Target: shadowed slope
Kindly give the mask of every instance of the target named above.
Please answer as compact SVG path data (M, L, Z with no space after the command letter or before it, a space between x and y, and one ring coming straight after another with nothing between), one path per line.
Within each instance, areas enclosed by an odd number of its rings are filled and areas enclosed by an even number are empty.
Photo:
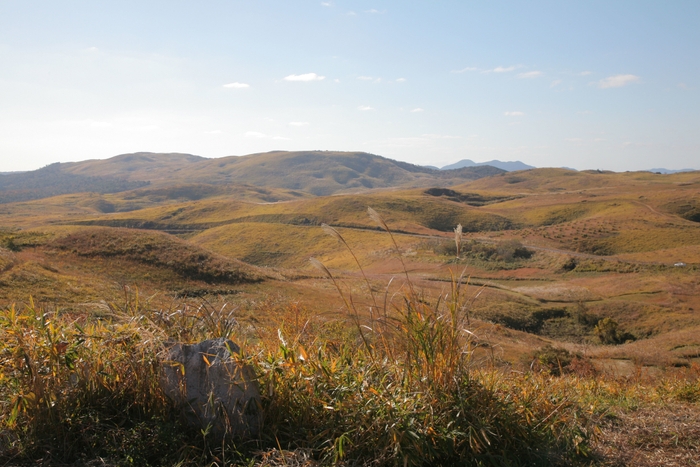
M130 190L148 185L148 181L131 181L115 177L108 173L104 175L88 175L76 174L64 171L61 163L56 163L35 171L3 174L0 175L0 204L45 198L70 193L90 191L100 193L112 193Z
M60 250L67 250L81 256L106 258L117 257L172 270L185 278L214 283L225 283L232 284L258 282L272 275L263 270L234 259L230 259L166 234L158 232L148 232L123 229L89 228L68 235L56 240L50 245Z

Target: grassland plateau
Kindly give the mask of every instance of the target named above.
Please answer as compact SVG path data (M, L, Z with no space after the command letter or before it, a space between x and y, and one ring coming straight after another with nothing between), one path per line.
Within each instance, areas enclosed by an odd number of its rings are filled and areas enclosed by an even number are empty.
M214 160L185 154L135 153L109 159L52 165L31 173L0 174L0 460L9 465L141 465L596 465L607 466L700 465L700 171L669 174L538 169L510 172L486 166L440 171L362 153L280 151ZM259 438L212 445L207 435L184 428L158 386L158 356L167 342L195 340L228 336L242 345L244 359L256 369L263 392L265 428Z

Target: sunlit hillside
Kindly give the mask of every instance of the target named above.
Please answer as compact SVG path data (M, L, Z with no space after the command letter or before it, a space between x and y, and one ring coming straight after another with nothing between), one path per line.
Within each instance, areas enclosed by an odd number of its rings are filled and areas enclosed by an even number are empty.
M576 463L593 446L595 429L612 430L603 420L609 410L626 417L627 404L684 403L697 401L697 369L700 362L700 224L696 216L700 205L700 178L697 172L678 174L576 172L562 169L539 169L488 176L466 182L363 154L331 154L321 167L317 153L274 153L222 160L142 154L71 165L76 176L100 177L108 173L140 181L155 163L168 175L144 187L111 193L73 193L0 205L0 303L10 332L39 309L55 318L67 340L94 321L93 335L128 342L114 332L153 335L149 343L174 336L186 339L221 333L246 343L268 359L257 361L259 374L271 377L265 366L278 357L309 381L304 365L314 348L319 367L332 364L357 381L370 376L350 370L370 371L375 353L389 363L403 344L426 346L429 338L445 344L447 319L460 321L460 342L471 347L468 364L449 367L463 375L480 373L476 385L501 396L515 387L527 387L540 424L558 430L562 445L538 438L538 447ZM411 378L448 377L446 358L456 358L447 347L425 355L425 364ZM554 402L537 399L536 385L558 385L556 400L572 400L555 424L549 425ZM519 404L498 429L507 432L522 422ZM298 383L293 378L270 381L281 395ZM344 345L366 363L344 367ZM331 453L321 445L291 437L289 446L314 446L315 452ZM607 378L619 385L594 394L590 386ZM368 460L368 445L358 440L352 455ZM382 385L372 386L380 398L402 397ZM430 422L416 440L436 440ZM292 162L302 167L295 179L284 180ZM280 339L294 338L294 355L284 344L277 356ZM398 366L382 367L382 378L394 378ZM370 180L376 180L354 193L353 181ZM491 435L478 435L472 441L486 444ZM270 418L267 422L282 428L287 421ZM625 400L612 398L615 391L627 391ZM115 321L121 324L113 329L100 323ZM416 309L420 321L406 321ZM277 406L270 414L285 413L286 407ZM641 381L657 386L646 393ZM426 448L417 441L404 449ZM280 404L275 394L265 404ZM364 173L340 180L340 174ZM306 399L299 410L312 410ZM230 178L246 184L223 183ZM141 347L123 347L127 353Z

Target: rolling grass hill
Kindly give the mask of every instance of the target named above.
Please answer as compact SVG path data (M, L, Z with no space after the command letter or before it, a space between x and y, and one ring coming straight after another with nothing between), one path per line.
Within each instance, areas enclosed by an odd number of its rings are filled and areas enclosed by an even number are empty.
M156 153L140 152L136 153L119 155L105 160L91 160L79 162L60 164L62 171L78 175L89 176L110 176L131 181L151 181L155 185L162 183L170 184L173 179L178 178L182 179L182 171L200 162L205 162L206 158L189 154L175 153Z
M576 172L560 169L538 169L479 180L452 188L458 193L468 190L505 196L509 193L517 198L486 206L481 209L504 217L522 228L520 234L530 242L549 247L600 255L609 255L674 250L678 253L684 246L691 251L700 243L700 223L694 221L700 200L700 172L691 172L667 175L644 172L614 173L592 171ZM672 260L662 253L654 258L668 263Z
M490 166L473 167L441 171L365 153L353 152L306 151L296 152L277 151L268 153L210 159L184 154L138 153L116 156L110 159L58 164L38 171L0 176L0 188L3 181L18 180L14 184L42 176L43 191L30 187L35 197L82 191L107 192L122 191L149 184L156 189L176 185L250 185L267 189L285 189L320 196L341 192L356 192L379 188L423 186L446 186L505 172ZM82 189L73 182L83 180ZM13 200L29 199L14 196ZM217 188L207 188L213 192Z
M15 173L0 174L0 204L28 200L45 198L68 193L85 192L90 191L98 193L112 193L130 190L148 185L148 181L131 181L109 175L88 175L76 174L65 171L60 163L56 163L35 171Z
M624 190L629 187L634 187L638 189L645 186L684 186L700 184L700 171L671 174L658 174L647 172L628 172L620 173L605 171L575 171L566 169L548 168L504 173L498 176L479 181L469 182L455 187L456 190L489 191L499 191L503 193L531 193L540 194L611 188L617 190Z
M419 336L415 356L446 332L430 334L445 319L459 315L469 336L467 375L485 375L496 392L506 390L504 375L521 375L512 392L520 397L526 380L547 402L541 425L565 406L590 408L594 420L614 420L653 400L680 402L700 418L696 406L700 389L694 376L700 362L700 225L695 214L700 204L700 174L603 173L540 169L491 176L466 182L459 174L437 179L431 171L360 153L279 153L214 160L174 154L172 167L165 156L140 154L114 161L91 161L72 176L99 177L113 171L129 183L143 181L155 163L161 170L162 181L124 192L70 194L0 205L0 309L9 323L16 315L12 303L29 315L6 335L14 339L26 323L42 324L31 312L36 301L52 323L79 323L73 335L84 339L84 324L92 319L109 333L140 326L129 335L137 342L158 342L165 334L188 340L219 333L233 335L260 358L260 374L281 375L291 369L300 378L280 400L304 394L310 381L321 381L316 370L305 375L307 359L338 350L348 369L357 368L363 337L378 338L365 354L370 368L392 356L375 361L372 353L384 345L375 332L403 314L414 320L389 329L382 339L402 329L419 326L387 347L389 354ZM555 404L541 388L567 384L572 393ZM375 209L394 233L392 238L367 214L367 206ZM51 340L46 347L61 366L67 361ZM322 228L322 223L333 225L352 251ZM462 224L465 236L458 254L453 228ZM392 188L367 187L379 174ZM319 421L332 415L324 395ZM329 270L313 269L308 258L318 258ZM459 276L463 281L459 303L453 301ZM245 174L245 186L224 183ZM422 375L417 381L431 381L440 372ZM279 350L284 355L277 366L269 366ZM355 406L346 399L334 408ZM358 384L360 394L375 394ZM398 399L381 400L381 408ZM130 162L134 170L118 171ZM268 174L273 186L262 186ZM373 380L369 372L357 381ZM460 347L454 355L467 356Z
M235 284L258 282L272 275L259 269L239 261L220 256L169 235L158 232L147 232L124 229L91 228L80 230L55 240L46 246L63 251L68 251L79 256L105 258L117 258L169 269L185 278L212 283Z
M31 298L43 303L47 302L69 309L77 307L100 308L97 304L122 301L125 286L138 287L147 296L160 297L153 302L166 307L171 306L175 296L236 293L264 282L285 280L278 272L254 266L161 232L93 227L56 227L30 231L0 232L0 257L0 289L3 303L9 300L26 304Z
M227 224L244 222L290 225L320 225L324 223L339 226L376 230L377 226L366 215L367 208L371 207L385 214L397 231L420 234L425 233L451 232L458 223L462 224L465 231L495 231L513 228L513 223L503 216L481 211L477 208L417 192L332 196L278 203L258 204L229 199L204 200L194 203L185 203L111 215L93 216L89 219L70 221L75 224L113 226L164 230L199 231Z

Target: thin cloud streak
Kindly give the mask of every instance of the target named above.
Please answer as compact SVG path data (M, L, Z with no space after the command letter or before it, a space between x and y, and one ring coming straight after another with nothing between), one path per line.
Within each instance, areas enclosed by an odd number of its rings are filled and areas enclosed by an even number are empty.
M533 71L529 72L519 73L516 78L523 79L531 79L541 77L545 74L541 71Z
M451 73L458 74L459 74L471 71L476 71L480 70L476 67L467 67L460 70L452 70Z
M251 87L250 86L250 85L246 83L234 82L223 85L224 89L225 88L242 89Z
M505 73L514 71L517 67L516 66L512 66L508 67L499 66L489 71L496 73Z
M629 84L639 82L641 78L638 76L630 74L622 74L618 75L614 75L599 81L597 86L602 89L623 87Z
M303 82L320 81L325 79L325 76L321 76L315 73L305 73L307 74L294 75L296 74L289 75L282 79L286 81L297 82Z

